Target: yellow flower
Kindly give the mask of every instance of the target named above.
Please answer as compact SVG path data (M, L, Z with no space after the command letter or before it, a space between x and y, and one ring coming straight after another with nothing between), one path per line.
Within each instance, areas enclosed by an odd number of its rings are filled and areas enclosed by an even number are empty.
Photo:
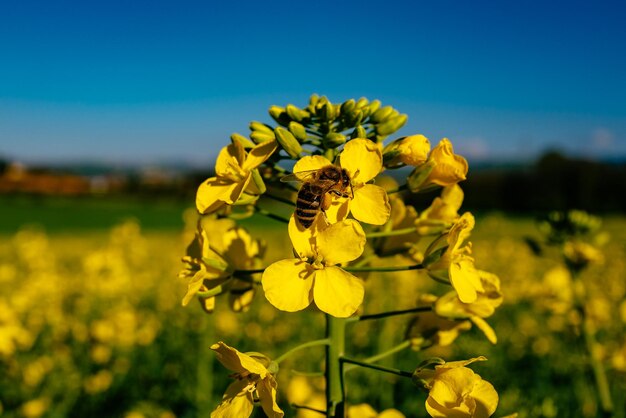
M262 283L265 295L269 302L277 308L284 311L293 312L306 308L313 300L320 310L336 317L347 317L353 314L363 301L364 287L362 280L342 269L338 264L355 260L363 253L365 242L365 232L356 220L344 220L324 228L322 221L317 221L311 228L301 231L296 224L295 218L292 216L288 227L293 246L299 258L280 260L267 267L262 276Z
M386 146L383 151L384 166L390 168L400 167L404 165L417 166L422 164L426 161L431 148L429 140L424 135L412 135L395 140Z
M251 416L256 398L259 401L264 412L269 418L281 418L285 415L276 402L277 384L272 372L277 368L266 356L258 353L242 353L222 342L218 342L210 347L216 352L218 359L225 367L234 372L231 376L236 379L227 389L220 404L211 414L211 418L245 418Z
M415 222L418 234L422 235L426 235L439 233L445 229L459 217L458 212L462 204L464 195L462 190L456 183L450 186L447 186L443 189L440 197L435 198L429 207L419 214L418 218Z
M383 188L368 182L374 179L382 170L382 155L378 145L368 139L354 139L346 143L339 157L339 165L345 169L351 179L351 196L347 198L332 196L333 202L330 208L326 210L326 214L331 223L344 219L351 212L355 219L363 222L376 225L382 225L389 219L390 207L388 196ZM321 156L305 156L294 165L294 173L319 169L333 163Z
M424 164L417 166L409 176L407 183L410 189L414 192L430 188L433 186L450 186L466 179L468 168L468 164L464 157L454 154L452 144L448 139L444 138L440 142L431 152L427 160Z
M437 315L447 318L460 319L470 319L485 335L490 342L494 344L498 341L495 332L483 318L489 317L494 313L496 308L502 304L502 295L500 291L500 280L496 275L479 270L478 273L484 290L479 292L476 300L471 303L463 303L459 298L456 292L450 292L438 299L434 306L435 311Z
M598 249L591 245L583 242L571 240L573 241L568 241L564 244L563 251L564 256L567 263L576 270L581 270L586 267L591 263L599 263L603 261L603 255Z
M182 303L185 307L197 293L214 291L218 293L228 290L231 294L231 306L236 311L246 310L252 301L255 291L248 277L246 280L233 276L236 270L247 270L257 268L260 262L261 249L258 242L254 240L244 228L238 226L231 219L218 219L212 216L204 216L199 219L196 235L187 249L187 255L182 258L187 267L179 273L179 277L189 279L188 288ZM206 311L211 312L214 308L214 296L200 298L202 306Z
M483 356L469 360L450 362L436 366L429 384L429 395L426 401L426 408L431 417L437 418L456 417L487 418L495 412L498 402L498 395L493 386L471 370L465 366L475 361L486 360Z
M399 411L395 409L389 409L382 411L379 415L369 404L363 403L362 404L354 405L348 407L347 416L349 418L405 418L405 416Z
M251 181L256 168L268 159L277 148L277 144L274 140L258 144L247 153L240 142L234 141L219 152L215 167L216 177L212 177L206 180L199 186L196 196L196 207L200 213L205 214L214 212L226 204L232 205L239 200L243 193L257 195L263 193L262 182L257 175L258 181Z
M431 312L422 312L415 316L415 318L410 322L407 337L411 344L411 347L415 350L420 350L434 345L447 346L451 345L462 332L471 329L471 323L468 321L455 321L443 318Z
M478 272L474 266L474 260L471 256L471 243L464 244L475 224L474 217L469 212L465 212L451 228L449 232L441 237L433 243L432 247L444 240L447 245L437 251L443 251L440 257L434 261L426 262L426 266L430 275L437 278L448 278L458 294L460 300L465 303L471 303L477 300L478 292L484 292L481 280ZM431 249L427 250L426 259L438 252Z

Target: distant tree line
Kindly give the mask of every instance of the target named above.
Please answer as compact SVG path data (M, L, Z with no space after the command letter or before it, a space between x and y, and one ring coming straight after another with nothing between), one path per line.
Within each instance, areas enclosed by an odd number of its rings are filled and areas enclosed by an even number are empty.
M581 209L596 213L626 212L626 162L616 163L609 163L569 158L557 152L549 152L544 155L533 165L525 168L470 170L468 179L460 184L466 193L464 207L469 210L501 210L509 212L543 212L555 210Z

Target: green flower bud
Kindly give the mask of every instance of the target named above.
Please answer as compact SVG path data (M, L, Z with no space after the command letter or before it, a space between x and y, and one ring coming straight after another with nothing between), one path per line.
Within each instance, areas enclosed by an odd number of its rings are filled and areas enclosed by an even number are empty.
M286 127L291 120L289 116L283 107L275 106L275 105L270 107L269 112L270 116L278 123Z
M346 101L341 105L340 114L345 115L351 113L356 107L356 103L354 99L350 99Z
M342 134L338 133L330 132L332 133L329 133L324 137L323 142L324 147L329 148L335 148L345 143L346 141L346 136Z
M416 192L423 188L424 183L429 177L435 166L435 163L432 161L427 161L427 162L417 167L412 171L407 179L407 186L412 192Z
M350 135L350 139L361 138L367 138L367 134L365 128L361 125L357 125Z
M387 119L385 122L378 125L375 128L378 135L388 135L395 132L405 125L409 117L405 114L401 114Z
M275 134L276 138L284 150L288 153L290 157L295 159L299 157L302 151L302 147L298 141L293 134L289 131L281 127L277 127L275 130Z
M261 194L265 193L266 189L266 187L263 180L261 175L258 169L254 168L256 169L251 170L252 180L255 184Z
M234 134L231 134L230 138L233 143L235 142L239 142L244 148L245 149L253 148L255 144L247 138L244 136L237 133L232 133Z
M249 129L252 131L257 131L270 134L273 134L273 129L269 126L260 122L256 121L252 121L249 125Z
M390 106L381 107L374 111L374 107L370 105L370 121L373 123L380 123L391 117L394 112L394 108Z
M259 131L255 131L251 132L250 137L256 144L261 144L259 143L270 141L275 139L275 136L273 132L271 133L267 133Z
M290 104L286 106L286 111L290 118L295 121L300 122L306 119L310 116L308 112L297 107L293 105Z
M299 141L303 141L306 140L307 136L306 130L304 126L297 122L293 121L289 123L289 130Z
M368 100L364 97L361 97L356 103L356 108L361 109L365 108L369 104ZM373 102L371 103L377 102L377 100L376 100ZM379 103L380 105L380 102Z
M328 122L334 120L336 116L334 104L328 102L324 104L320 110L319 116L324 120Z

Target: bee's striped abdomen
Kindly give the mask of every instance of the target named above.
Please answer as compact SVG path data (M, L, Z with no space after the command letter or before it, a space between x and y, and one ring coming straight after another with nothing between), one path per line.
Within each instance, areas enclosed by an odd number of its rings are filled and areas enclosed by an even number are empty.
M295 213L298 220L304 228L309 228L312 224L316 216L320 209L322 200L323 194L320 194L321 191L319 187L309 183L304 183L300 189L297 196L296 209Z

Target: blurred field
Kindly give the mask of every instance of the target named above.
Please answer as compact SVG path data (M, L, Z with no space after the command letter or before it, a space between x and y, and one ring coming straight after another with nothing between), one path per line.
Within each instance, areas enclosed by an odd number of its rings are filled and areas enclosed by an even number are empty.
M179 305L187 284L176 278L190 233L185 227L182 204L170 202L84 200L80 201L16 199L2 198L0 211L0 410L5 417L72 417L77 416L180 417L208 416L228 384L228 372L218 364L208 347L219 339L243 351L259 351L274 357L301 342L323 337L324 317L312 309L295 315L276 311L259 292L249 313L232 314L225 298L219 299L216 313L209 317L195 302L184 308ZM472 368L495 385L501 397L496 417L519 411L521 417L596 416L592 375L583 366L584 352L568 314L562 308L564 290L544 279L547 272L558 263L552 253L540 259L532 254L522 239L537 232L532 219L490 214L477 216L477 227L472 237L478 267L501 276L505 303L488 321L498 333L498 345L492 346L477 329L462 334L453 346L419 352L403 351L383 363L411 371L424 357L441 356L449 360L485 355L489 360ZM613 392L617 418L626 416L626 343L624 336L626 317L626 218L612 217L605 220L604 228L612 237L603 249L605 262L590 269L584 279L592 289L590 302ZM352 403L368 402L379 410L395 407L410 417L426 416L423 406L426 396L408 380L356 369L347 376L349 399ZM441 293L443 287L416 273L368 276L364 313L413 307L420 293ZM289 371L314 372L322 370L323 350L318 347L300 352L281 365L279 402L290 417L289 401L305 404L319 401L318 381ZM355 357L367 357L403 341L410 317L351 324L348 351ZM283 257L289 237L277 222L253 220L244 224L268 242L267 263Z

